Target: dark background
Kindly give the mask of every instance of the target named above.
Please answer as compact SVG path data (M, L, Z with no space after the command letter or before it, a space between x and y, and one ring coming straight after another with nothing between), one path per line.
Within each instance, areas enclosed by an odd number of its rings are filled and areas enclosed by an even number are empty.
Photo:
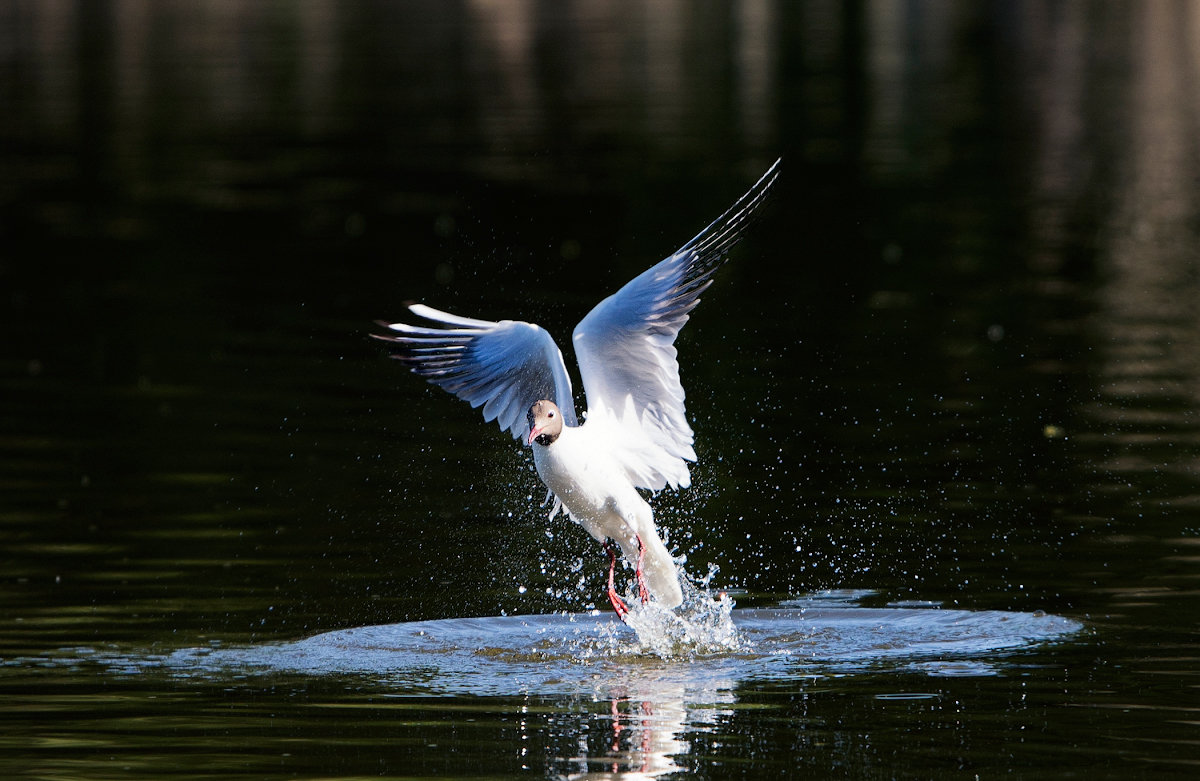
M973 609L1045 610L1085 619L1107 634L1096 659L1159 673L1131 686L1140 692L1194 681L1200 522L1200 240L1200 9L1188 2L717 2L173 2L0 2L0 654L95 642L179 643L284 638L359 624L602 607L603 555L585 532L559 519L547 524L529 454L464 404L404 372L367 334L415 300L470 316L537 320L566 346L571 327L601 298L687 240L731 203L779 156L784 160L777 196L705 295L678 344L699 456L690 489L656 498L658 519L694 577L720 567L712 581L749 607L820 589L871 589L874 601L927 600ZM1149 694L1148 734L1178 701ZM1107 734L1097 721L1077 734Z

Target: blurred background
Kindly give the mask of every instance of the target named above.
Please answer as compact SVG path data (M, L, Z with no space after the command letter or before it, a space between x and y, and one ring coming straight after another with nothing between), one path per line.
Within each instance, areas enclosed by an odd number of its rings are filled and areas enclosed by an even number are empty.
M602 297L691 237L738 197L777 156L785 161L777 196L714 283L680 340L680 361L700 454L691 489L655 499L660 521L689 569L754 605L821 588L869 588L887 598L1079 613L1139 607L1142 622L1197 614L1198 490L1200 101L1200 11L1193 2L592 2L8 0L0 5L0 513L3 611L9 643L39 645L86 638L283 637L372 622L586 608L601 599L604 558L589 536L561 519L546 523L528 453L463 403L405 373L367 334L415 300L470 316L537 320L567 346L571 327Z
M0 0L0 690L0 774L63 778L143 774L488 775L695 771L710 777L943 777L950 775L1116 778L1195 768L1200 554L1200 2L660 0ZM669 686L680 666L633 654L601 690L587 661L560 660L567 697L521 683L540 651L519 655L488 695L450 696L437 679L220 672L188 678L152 668L174 649L200 659L214 646L261 649L328 630L398 622L604 609L605 557L590 536L563 518L547 521L528 451L466 405L404 371L370 335L414 300L469 316L536 320L569 349L569 331L597 301L692 237L783 157L776 195L717 276L677 343L699 457L691 488L655 497L657 520L688 573L753 608L812 593L838 606L944 607L1059 613L1086 627L1068 640L921 668L867 658L848 671L797 662L763 679L736 654L689 667L703 686ZM812 630L816 655L841 638Z

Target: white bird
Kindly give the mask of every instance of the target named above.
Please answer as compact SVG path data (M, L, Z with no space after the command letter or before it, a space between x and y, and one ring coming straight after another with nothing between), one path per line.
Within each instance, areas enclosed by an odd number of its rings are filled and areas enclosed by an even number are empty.
M766 198L780 171L778 159L745 195L693 239L595 306L574 329L573 341L588 405L585 424L578 424L567 370L561 353L549 333L533 323L509 320L497 322L461 317L415 303L408 310L434 327L381 322L399 335L373 335L391 343L394 355L418 375L482 409L484 416L532 447L537 471L554 503L550 519L562 508L604 546L609 556L608 598L622 620L629 610L613 586L616 555L608 540L615 540L634 569L642 602L651 597L668 609L683 603L676 564L656 531L651 508L639 491L690 486L688 462L696 460L693 433L686 419L675 339L716 271Z

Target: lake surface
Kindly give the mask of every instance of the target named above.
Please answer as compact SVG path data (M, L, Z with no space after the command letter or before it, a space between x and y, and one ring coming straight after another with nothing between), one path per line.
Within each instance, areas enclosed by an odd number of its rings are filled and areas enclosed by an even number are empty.
M0 656L0 775L7 777L786 777L1192 777L1200 764L1200 72L1197 3L837 3L239 2L48 2L2 4L0 12ZM617 623L604 598L607 557L583 530L547 515L529 453L463 403L403 371L368 335L414 300L474 317L535 319L566 345L571 328L595 302L696 234L782 155L777 196L709 288L678 343L698 457L691 488L654 497L656 516L690 580L694 602L682 618L636 607L631 627Z

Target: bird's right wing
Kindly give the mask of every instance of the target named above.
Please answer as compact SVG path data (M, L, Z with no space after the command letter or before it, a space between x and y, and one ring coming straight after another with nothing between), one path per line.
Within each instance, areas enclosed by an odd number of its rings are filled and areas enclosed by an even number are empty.
M532 404L541 399L553 401L562 411L564 424L577 425L570 380L561 353L548 332L533 323L507 320L496 322L461 317L418 304L408 306L411 313L437 325L433 327L396 323L380 323L399 335L371 335L389 343L393 354L414 372L477 407L482 406L485 421L495 420L517 439L527 440L529 431L526 414Z

